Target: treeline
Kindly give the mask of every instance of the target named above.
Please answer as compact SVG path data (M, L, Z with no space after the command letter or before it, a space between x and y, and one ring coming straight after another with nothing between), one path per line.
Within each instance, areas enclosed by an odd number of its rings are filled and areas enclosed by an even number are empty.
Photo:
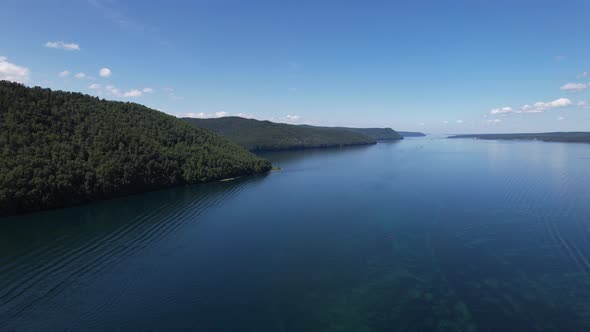
M530 133L508 134L469 134L449 136L448 138L471 138L493 140L538 140L548 142L561 142L584 143L590 143L590 132L552 132L548 133Z
M320 127L305 125L294 125L234 117L223 117L207 119L185 118L183 119L197 127L208 129L225 137L252 151L263 151L335 147L355 145L375 144L377 139L402 139L402 137L390 128L353 128L331 127Z
M378 141L381 140L400 140L404 137L399 133L391 128L363 128L341 127L320 127L316 126L302 125L305 126L316 128L334 129L339 130L344 130L353 132L361 134Z
M271 167L270 162L259 158L238 146L208 131L191 126L184 121L138 104L103 100L88 95L31 87L0 80L0 215L4 215L74 205L94 200L185 184L190 184L268 171Z
M398 131L399 134L404 137L422 137L426 136L424 133L420 132L414 132L402 131Z

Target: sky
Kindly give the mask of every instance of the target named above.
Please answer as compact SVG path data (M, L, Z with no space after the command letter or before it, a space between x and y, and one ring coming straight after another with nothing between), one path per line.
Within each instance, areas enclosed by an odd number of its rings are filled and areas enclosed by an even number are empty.
M590 131L590 1L503 1L371 1L323 0L245 1L205 0L201 1L45 0L0 0L0 78L48 88L81 92L107 99L137 102L178 117L215 117L233 115L290 123L361 127L391 127L397 130L412 130L435 134L569 131Z

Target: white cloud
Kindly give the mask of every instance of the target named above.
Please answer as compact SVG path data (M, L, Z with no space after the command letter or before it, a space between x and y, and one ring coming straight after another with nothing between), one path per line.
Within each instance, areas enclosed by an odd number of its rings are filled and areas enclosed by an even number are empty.
M522 105L517 111L511 107L504 107L492 109L488 114L495 115L506 115L510 113L541 113L553 108L558 108L565 107L573 105L572 101L567 98L560 98L552 101L546 102L537 102L531 105L529 104ZM483 116L487 118L487 114Z
M66 70L63 71L59 73L58 72L58 77L66 77L70 75L70 71Z
M457 120L456 122L460 124L464 122L463 120Z
M572 103L570 99L566 98L561 98L548 102L537 102L533 105L531 109L527 110L527 112L542 112L548 109L562 107L564 107L572 105Z
M181 116L185 117L200 118L217 118L230 116L230 114L224 111L218 111L220 112L211 113L207 113L201 112L197 113L191 112L181 114ZM237 115L240 116L241 113Z
M446 120L443 121L444 124L448 124L450 122Z
M29 80L30 76L30 71L28 68L16 65L17 64L10 63L6 57L0 56L0 80L5 80L17 82L21 83L25 83Z
M182 117L201 118L207 118L207 116L206 114L202 112L198 113L192 113L191 112L187 113L181 114Z
M508 107L504 107L496 108L492 109L489 113L493 115L499 114L512 113L513 111L512 107L510 107L506 106Z
M115 87L111 85L107 85L105 88L106 92L111 95L116 96L120 96L121 94L121 92Z
M125 97L138 97L142 96L142 92L141 91L137 89L134 89L123 93L122 96Z
M565 119L565 117L561 116L560 116L556 119L559 121L561 121Z
M503 120L499 119L489 119L485 121L487 122L486 123L492 124L499 123Z
M146 87L142 89L142 92L145 93L154 93L155 91L155 90L149 87Z
M590 72L586 72L588 71L584 72L583 72L578 75L577 74L577 78L585 78L590 76Z
M568 83L560 87L560 90L564 91L573 92L578 92L588 88L588 85L584 83Z
M426 124L424 123L419 123L420 126L424 126Z
M49 41L51 42L47 42L44 46L49 48L60 49L70 51L79 51L80 49L79 45L75 43L64 43L63 41L59 41L53 42Z
M100 78L101 77L107 78L110 77L112 72L111 71L109 68L102 68L99 71Z
M77 78L81 79L86 78L87 75L85 73L81 72L78 73L74 75Z
M296 121L301 119L301 116L297 115L287 115L286 118L291 121Z
M127 91L122 91L112 85L107 85L103 87L101 84L94 83L90 85L89 84L88 88L95 91L99 95L104 95L112 97L121 98L134 98L139 97L143 95L142 91L138 89L134 89Z

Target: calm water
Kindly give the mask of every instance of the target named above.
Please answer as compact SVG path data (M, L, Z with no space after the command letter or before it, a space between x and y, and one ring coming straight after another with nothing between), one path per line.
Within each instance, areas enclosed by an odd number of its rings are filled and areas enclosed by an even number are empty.
M74 208L3 219L0 223L0 330L158 330L189 329L205 331L519 331L531 330L590 331L590 145L550 143L430 139L425 138L358 148L277 153L265 155L284 170L268 175L146 194Z

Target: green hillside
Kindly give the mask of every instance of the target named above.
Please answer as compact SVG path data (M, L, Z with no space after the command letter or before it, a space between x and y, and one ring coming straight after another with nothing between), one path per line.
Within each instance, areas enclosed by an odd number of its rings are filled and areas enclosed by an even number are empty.
M238 146L208 131L196 128L177 118L137 104L102 100L87 95L30 87L0 80L0 215L68 206L99 199L186 184L198 183L266 171L271 168L270 162L257 157Z
M400 140L404 137L396 131L391 128L361 128L339 127L317 127L320 128L325 128L340 129L355 132L369 137L375 140Z
M208 129L225 137L252 151L282 150L312 148L319 148L369 144L375 144L376 140L363 134L342 128L318 127L303 125L294 125L234 117L224 117L207 119L186 118L182 119L198 127Z
M424 133L418 132L398 131L400 132L398 133L404 137L422 137L427 136Z

